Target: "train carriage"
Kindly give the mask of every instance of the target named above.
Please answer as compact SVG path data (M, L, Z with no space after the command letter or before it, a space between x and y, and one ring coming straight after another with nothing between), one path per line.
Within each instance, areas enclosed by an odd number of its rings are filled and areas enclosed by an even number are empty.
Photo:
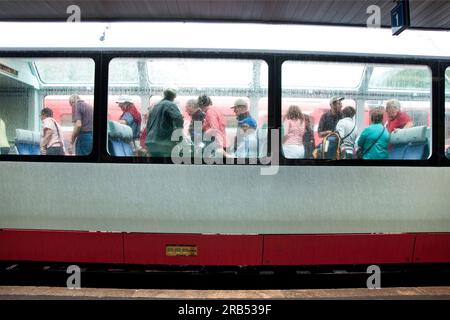
M417 52L405 52L404 43L391 44L388 32L372 30L374 38L357 52L351 43L345 49L302 47L276 37L285 32L300 33L301 27L287 26L270 29L276 47L242 42L271 27L252 25L233 34L237 46L227 38L212 40L208 47L201 47L190 32L197 24L148 24L111 28L112 43L107 44L76 42L49 49L14 40L0 51L0 118L4 120L10 148L7 154L0 154L0 261L29 261L168 265L251 266L450 263L450 200L447 195L450 179L448 151L449 139L448 107L450 96L448 45L433 47L427 45L435 40L432 33L414 38L414 32L404 40L410 45L419 39L423 45ZM259 157L240 162L236 157L217 157L211 165L208 160L179 162L170 157L163 158L133 154L115 154L109 144L112 134L109 123L117 121L122 113L115 103L121 95L130 95L145 120L168 86L177 89L176 103L184 119L185 133L191 119L185 112L186 100L205 94L210 96L214 107L225 118L227 149L231 150L239 126L232 108L235 100L244 98L258 126ZM369 126L369 114L373 109L384 108L388 100L397 99L414 124L417 134L402 147L420 146L412 151L403 150L401 155L382 160L286 159L281 148L284 117L289 106L294 104L311 117L316 143L320 143L318 132L319 118L330 109L329 101L332 96L344 96L343 105L355 107L358 132ZM73 126L69 97L78 94L93 107L93 145L90 155L45 156L26 144L37 145L41 136L40 109L50 107L63 129L65 142L69 144ZM172 37L170 41L161 36L147 40L126 38L132 28L145 28L150 33L165 29ZM29 37L40 37L45 46L48 26L35 29ZM228 26L209 24L211 34L218 34ZM318 35L321 42L331 41L331 29ZM64 26L69 37L77 28Z

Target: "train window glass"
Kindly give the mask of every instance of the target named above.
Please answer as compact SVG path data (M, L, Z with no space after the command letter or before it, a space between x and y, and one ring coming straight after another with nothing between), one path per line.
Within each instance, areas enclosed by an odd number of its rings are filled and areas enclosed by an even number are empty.
M375 66L372 73L369 84L369 89L387 89L391 90L395 89L404 90L422 90L426 92L430 91L431 81L431 73L429 69L421 66L417 67L410 66L406 67L390 66L391 67L381 66Z
M209 60L179 59L175 60L171 59L152 59L147 61L148 73L148 80L152 86L161 85L163 86L168 85L183 87L225 87L229 88L238 87L249 87L252 82L253 76L253 65L252 61L240 60L235 60L231 63L229 62L225 63L220 60Z
M93 61L89 59L79 60L81 59L36 59L34 63L36 70L41 81L45 84L49 84L60 85L67 84L71 85L76 84L94 84L94 72Z
M262 88L268 88L268 66L266 63L262 63L261 65L260 74L260 83Z
M201 151L202 157L213 157L217 156L255 158L259 155L257 150L239 148L242 141L237 139L238 131L255 143L253 147L258 148L258 139L265 139L258 129L267 125L268 106L267 99L268 66L263 60L227 59L165 58L125 58L114 58L109 64L108 135L108 153L113 156L171 157L173 148L182 146L190 150ZM125 62L139 66L137 70L138 86L121 86L111 79L111 75L118 75ZM194 119L199 126L197 132L193 127ZM171 103L170 99L173 94L177 95ZM196 104L200 103L202 108L198 109ZM178 139L171 134L179 134Z
M2 153L21 155L40 155L45 156L58 155L62 156L77 155L89 155L92 150L94 78L95 70L95 64L93 60L88 58L0 58L0 117L4 123L0 123L0 137ZM68 100L72 96L73 108Z
M446 70L445 75L445 154L448 159L450 159L450 68L449 66Z
M360 82L361 82L364 69L363 65L344 65L332 63L326 63L304 62L300 63L291 61L283 62L283 88L289 89L302 88L357 88ZM328 75L325 77L322 75Z
M289 61L282 64L282 153L286 158L301 159L305 158L326 159L390 159L413 160L427 159L431 153L431 70L426 66L410 66L380 65L357 63L341 63Z
M122 59L118 60L114 60L114 67L110 68L109 81L112 84L118 85L122 84L127 85L138 84L139 80L139 74L138 69L139 65L139 61L135 59Z

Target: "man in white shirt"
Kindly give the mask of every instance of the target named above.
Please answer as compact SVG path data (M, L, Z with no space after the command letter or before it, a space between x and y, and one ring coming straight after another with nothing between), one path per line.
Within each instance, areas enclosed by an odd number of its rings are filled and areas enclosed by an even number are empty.
M336 123L336 131L341 138L341 159L354 159L354 148L357 137L357 129L354 117L356 113L355 107L347 106L342 110L342 114L343 118Z

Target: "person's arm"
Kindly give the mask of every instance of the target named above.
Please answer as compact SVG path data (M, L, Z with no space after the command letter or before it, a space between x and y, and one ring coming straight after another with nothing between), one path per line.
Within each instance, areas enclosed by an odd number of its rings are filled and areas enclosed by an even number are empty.
M357 139L356 142L356 146L357 144L358 148L362 148L364 146L366 139L367 131L365 128Z
M82 124L81 120L77 120L74 124L74 128L72 133L71 142L72 146L74 144L76 139L79 135L81 130Z
M50 141L51 137L53 131L49 128L44 128L44 135L41 139L40 148L42 156L46 154L46 147Z
M219 117L214 114L211 114L213 115L209 117L210 130L209 128L205 133L205 135L210 135L215 137L217 145L218 145L218 149L224 148L224 144L225 138L220 130L221 126L222 125Z
M325 131L318 132L319 137L323 138L333 132L329 130L327 130Z
M120 118L122 119L118 120L118 123L130 126L133 124L134 120L133 116L128 112L127 112Z
M215 141L217 145L218 149L220 149L224 147L224 138L222 134L219 129L215 128L216 127L211 126L211 128L206 131L205 130L204 137L214 137Z
M395 132L400 129L404 129L413 127L414 125L413 121L411 119L406 113L402 112L400 113L399 113L398 117L400 117L399 120L400 124L399 127L396 128L392 131Z
M82 124L82 120L81 122L82 116L82 111L83 105L78 102L80 101L78 101L73 109L72 116L74 126L71 138L71 145L73 145L74 144L76 139L79 135L81 130Z
M402 119L401 119L402 121L400 122L404 123L403 129L404 128L410 128L414 126L413 122L410 117L409 117L407 113L403 112L401 113Z
M183 128L184 122L182 114L176 106L170 106L167 110L167 112L170 118L171 118L175 128Z
M341 139L345 137L345 125L344 121L340 120L340 122L339 120L336 126L336 131L339 135Z
M319 123L318 130L318 134L320 138L323 138L332 132L333 131L328 130L324 130L324 115L321 116Z
M404 127L405 128L410 128L414 126L414 123L411 121L407 122Z

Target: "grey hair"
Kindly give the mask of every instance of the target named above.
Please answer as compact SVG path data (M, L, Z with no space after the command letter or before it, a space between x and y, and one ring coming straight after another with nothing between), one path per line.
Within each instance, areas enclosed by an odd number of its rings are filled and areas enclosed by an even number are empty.
M70 96L69 99L69 103L76 103L76 101L81 100L79 96L80 95L74 94Z
M197 99L189 99L186 103L187 106L190 107L199 107Z
M400 110L401 106L400 102L396 99L391 99L386 102L386 108L391 107L389 108L393 108L397 110Z

